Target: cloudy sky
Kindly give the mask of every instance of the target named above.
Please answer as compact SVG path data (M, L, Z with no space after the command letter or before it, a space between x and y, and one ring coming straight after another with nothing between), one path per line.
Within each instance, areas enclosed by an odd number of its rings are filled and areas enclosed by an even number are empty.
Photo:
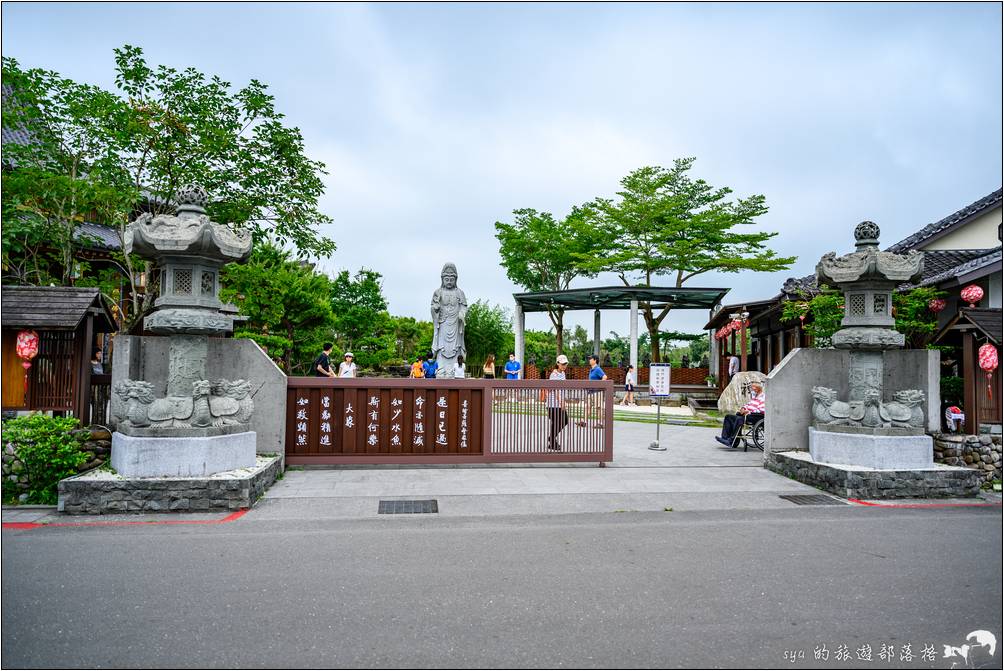
M725 302L762 299L774 295L787 276L809 274L823 252L851 248L851 229L863 218L879 223L888 245L1002 186L1002 11L1000 3L936 4L387 4L3 3L2 52L27 66L51 68L77 80L113 87L113 48L127 43L143 47L150 63L197 68L241 86L254 77L268 84L289 123L302 128L310 156L326 163L330 172L321 206L336 222L325 231L340 247L323 266L330 269L369 267L382 273L392 313L425 317L443 261L455 260L466 296L509 306L514 287L499 264L493 224L525 206L564 215L573 204L616 192L619 178L641 165L670 165L675 157L697 156L694 174L743 196L762 192L771 209L758 226L779 233L773 244L780 254L800 257L792 270L773 274L706 274L689 285L733 287ZM702 310L671 314L663 328L696 331L708 317ZM628 331L626 313L604 314L604 330ZM546 316L529 317L528 328L545 328ZM577 313L579 322L591 329L591 314Z

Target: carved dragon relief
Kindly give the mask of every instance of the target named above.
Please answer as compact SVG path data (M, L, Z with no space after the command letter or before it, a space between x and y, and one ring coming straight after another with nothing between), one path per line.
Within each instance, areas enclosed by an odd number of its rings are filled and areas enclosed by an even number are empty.
M905 390L894 393L894 400L887 403L882 403L878 389L866 389L864 400L847 402L840 400L835 390L825 387L817 386L812 389L813 402L812 411L813 423L818 426L850 426L884 428L892 427L922 429L924 425L923 404L926 397L922 390Z
M143 381L129 380L119 381L114 390L121 402L117 419L120 426L150 428L206 428L249 424L254 408L250 382L242 379L232 381L222 379L213 381L199 380L192 384L192 397L171 396L163 398L154 398L152 383Z

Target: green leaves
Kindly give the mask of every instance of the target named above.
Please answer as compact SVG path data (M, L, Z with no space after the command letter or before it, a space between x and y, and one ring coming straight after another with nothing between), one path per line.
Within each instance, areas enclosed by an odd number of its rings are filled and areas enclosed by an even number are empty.
M13 449L17 457L24 465L29 482L28 503L56 504L58 496L58 482L77 473L77 469L87 462L88 456L82 448L84 438L72 432L80 424L76 418L54 417L36 413L3 422L3 447ZM4 500L17 497L10 495L13 483L4 478Z
M486 301L479 300L469 306L465 326L465 340L467 352L467 370L470 375L477 376L490 354L495 354L497 361L501 364L505 361L514 339L510 315L506 309L498 305L492 306Z

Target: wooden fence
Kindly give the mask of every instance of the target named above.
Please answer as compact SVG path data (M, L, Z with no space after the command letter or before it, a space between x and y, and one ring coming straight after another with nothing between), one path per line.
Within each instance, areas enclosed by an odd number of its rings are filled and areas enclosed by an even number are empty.
M287 382L287 420L285 454L287 464L432 464L510 462L554 462L595 461L601 464L612 461L613 381L517 381L470 379L462 380L290 377Z

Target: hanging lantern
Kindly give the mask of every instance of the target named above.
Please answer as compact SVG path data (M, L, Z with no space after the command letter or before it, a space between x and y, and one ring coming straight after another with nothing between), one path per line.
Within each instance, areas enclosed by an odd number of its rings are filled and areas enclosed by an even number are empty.
M36 331L30 330L25 330L18 333L16 339L16 355L22 359L22 366L25 372L24 381L25 394L28 388L28 372L31 366L31 360L38 354L39 348L39 337Z
M975 304L979 302L984 297L984 291L980 286L973 284L966 287L961 291L960 296L964 301L970 303L969 308L976 308Z
M993 372L998 366L998 353L996 347L990 343L986 343L980 347L978 354L978 360L980 368L986 373L987 379L987 388L988 398L992 398L992 378Z
M928 302L928 306L931 312L936 313L940 313L946 306L946 301L941 298L933 298Z

